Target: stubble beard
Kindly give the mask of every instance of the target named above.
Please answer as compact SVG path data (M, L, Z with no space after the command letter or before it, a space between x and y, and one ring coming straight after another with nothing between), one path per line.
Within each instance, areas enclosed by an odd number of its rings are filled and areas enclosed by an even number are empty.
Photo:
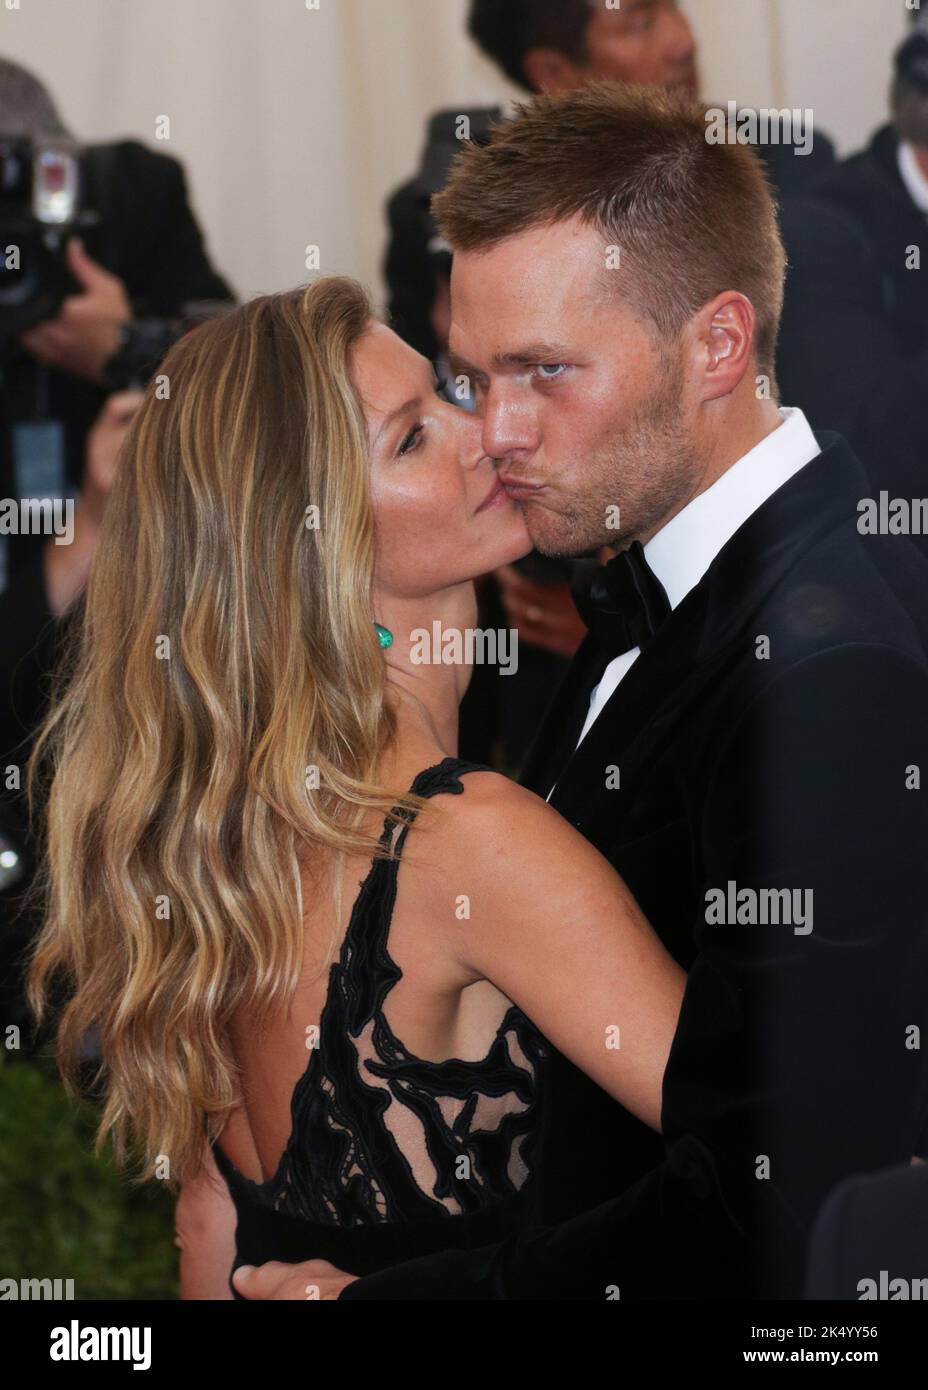
M683 376L680 355L663 357L659 373L660 388L603 451L587 462L588 485L581 496L568 499L569 509L554 515L548 511L533 519L531 507L525 510L526 522L536 549L545 555L565 558L591 554L606 545L621 550L637 539L648 539L689 500L694 478L699 475L699 456L685 428L683 412Z

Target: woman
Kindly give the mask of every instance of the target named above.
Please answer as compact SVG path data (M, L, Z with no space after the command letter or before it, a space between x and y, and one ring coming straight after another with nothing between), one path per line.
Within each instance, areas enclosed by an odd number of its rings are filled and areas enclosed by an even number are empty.
M328 279L302 290L260 298L202 327L172 349L133 424L106 514L66 688L41 732L29 776L46 757L54 770L48 809L48 912L29 970L30 1001L41 1018L58 975L70 990L59 1028L59 1065L73 1079L82 1037L97 1028L106 1094L98 1138L111 1133L119 1163L140 1159L140 1179L157 1174L181 1189L177 1215L183 1297L229 1297L232 1264L321 1259L358 1275L436 1249L496 1241L519 1222L533 1163L533 1142L550 1042L642 1120L659 1130L662 1080L685 981L608 863L543 801L494 772L456 759L457 711L470 674L466 666L417 662L416 630L465 632L475 624L474 577L526 554L530 537L481 448L479 422L438 395L429 364L373 318L364 292L350 280Z

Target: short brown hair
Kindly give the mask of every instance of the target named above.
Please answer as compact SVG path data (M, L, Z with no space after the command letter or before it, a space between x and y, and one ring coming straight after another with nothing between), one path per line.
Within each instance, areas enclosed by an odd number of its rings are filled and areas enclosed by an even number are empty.
M782 306L786 261L778 226L776 205L761 161L753 150L739 143L710 144L705 108L683 95L598 81L556 97L544 97L520 106L517 119L498 123L486 145L469 144L457 158L448 187L433 200L432 208L442 232L455 251L486 250L506 238L534 227L580 215L620 248L624 291L633 308L652 320L661 334L675 336L698 309L723 290L736 289L751 300L757 313L756 349L758 368L771 377Z

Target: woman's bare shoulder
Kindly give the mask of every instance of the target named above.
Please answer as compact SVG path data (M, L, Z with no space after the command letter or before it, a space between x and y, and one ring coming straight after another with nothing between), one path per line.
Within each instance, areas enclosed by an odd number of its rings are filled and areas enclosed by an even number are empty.
M516 861L528 866L544 863L546 876L568 860L577 868L583 862L601 859L580 833L541 797L502 774L489 770L474 771L462 775L463 795L440 796L440 812L430 822L427 844L421 845L430 858L438 857L446 872L472 877L496 874L503 863L510 874Z

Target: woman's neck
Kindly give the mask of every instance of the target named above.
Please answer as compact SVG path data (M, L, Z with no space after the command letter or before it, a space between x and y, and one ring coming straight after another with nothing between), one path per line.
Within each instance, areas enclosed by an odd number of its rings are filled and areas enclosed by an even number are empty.
M430 598L427 607L420 600L379 604L385 616L381 619L393 634L393 644L384 651L388 690L397 718L398 744L418 748L429 746L447 756L456 756L458 745L459 709L471 677L470 645L465 636L476 628L477 606L473 583L466 583Z

